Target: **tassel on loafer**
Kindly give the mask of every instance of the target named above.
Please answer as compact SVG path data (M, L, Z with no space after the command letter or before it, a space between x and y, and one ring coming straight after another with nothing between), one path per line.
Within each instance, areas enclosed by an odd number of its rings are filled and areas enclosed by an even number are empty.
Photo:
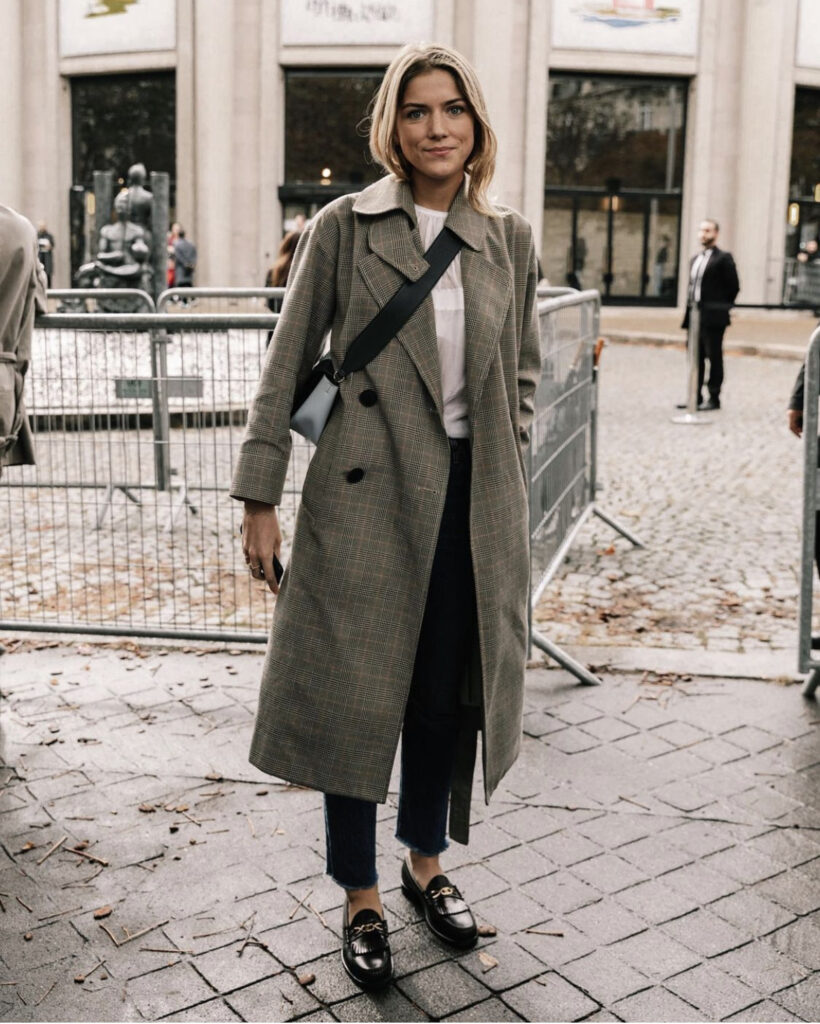
M455 885L444 875L435 876L424 890L417 882L406 859L402 866L401 880L404 895L423 910L427 926L438 938L459 948L470 948L477 942L477 926L471 910Z
M391 981L393 974L392 957L389 943L387 922L375 911L370 909L363 909L356 914L352 922L348 922L348 906L346 900L343 912L343 931L342 962L347 973L361 988L371 990L383 988Z

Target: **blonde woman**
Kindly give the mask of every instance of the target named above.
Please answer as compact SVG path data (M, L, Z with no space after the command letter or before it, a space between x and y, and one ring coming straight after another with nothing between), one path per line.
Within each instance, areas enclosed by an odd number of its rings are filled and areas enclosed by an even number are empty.
M278 594L250 760L265 772L324 792L328 873L345 890L342 960L349 974L364 988L386 985L392 975L391 954L376 872L376 804L386 800L400 733L403 740L396 838L408 849L400 874L404 893L421 907L431 932L457 947L472 946L477 935L473 913L439 862L449 837L466 844L477 733L482 732L484 794L487 801L519 751L527 628L528 520L525 454L540 363L536 310L536 262L530 226L515 212L494 206L488 195L497 147L476 73L460 54L442 45L402 49L387 71L373 106L369 148L387 173L379 182L327 205L307 226L299 245L282 311L261 377L233 481L232 495L244 501L243 548L250 572ZM272 566L282 541L277 515L290 453L289 418L294 392L304 383L330 329L330 351L338 368L348 346L406 280L417 280L428 268L423 254L445 224L464 244L428 297L374 360L345 379L304 481L290 564L279 587Z

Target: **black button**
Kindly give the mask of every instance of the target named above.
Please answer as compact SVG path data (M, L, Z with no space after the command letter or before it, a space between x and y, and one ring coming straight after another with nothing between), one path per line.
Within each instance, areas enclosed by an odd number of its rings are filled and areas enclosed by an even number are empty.
M347 482L352 484L360 482L364 477L365 474L363 469L356 467L358 468L351 469L346 475Z
M378 397L376 392L370 388L361 392L359 396L359 400L362 405L366 407L373 407L378 401Z

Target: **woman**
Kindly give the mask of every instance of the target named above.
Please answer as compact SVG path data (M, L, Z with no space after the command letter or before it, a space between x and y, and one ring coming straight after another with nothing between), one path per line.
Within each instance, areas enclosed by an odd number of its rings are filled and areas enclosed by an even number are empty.
M278 287L285 287L287 284L294 256L301 233L300 231L289 231L284 236L280 244L276 260L266 273L265 288ZM271 313L280 313L282 304L282 298L269 298L266 303ZM270 343L274 331L269 330L266 340L266 348Z
M385 802L400 730L403 734L397 838L409 849L402 870L402 889L419 904L433 933L462 948L475 943L476 925L468 906L443 872L448 800L450 837L466 844L476 735L482 729L484 796L488 799L516 757L520 744L528 601L528 513L524 454L541 365L535 305L537 271L531 229L516 212L493 207L487 197L497 147L475 72L459 54L443 46L405 47L390 65L375 100L370 131L371 153L390 173L362 192L333 201L307 226L299 245L283 309L255 397L231 492L244 501L243 548L251 573L278 594L250 760L265 772L325 792L328 873L346 890L342 958L347 971L362 987L376 987L391 979L391 956L375 869L376 802ZM367 368L346 378L305 477L290 564L279 588L271 564L283 541L276 516L292 446L288 425L294 391L304 383L330 329L330 352L338 367L349 344L407 279L417 280L428 267L422 255L444 223L465 243L431 294Z

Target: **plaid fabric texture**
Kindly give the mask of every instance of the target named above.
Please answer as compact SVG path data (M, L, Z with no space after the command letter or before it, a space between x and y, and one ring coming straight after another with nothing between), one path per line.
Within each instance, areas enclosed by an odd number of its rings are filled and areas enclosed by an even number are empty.
M429 296L399 333L365 369L346 379L305 478L291 558L277 602L264 670L250 760L264 772L326 792L384 802L401 728L449 473L450 448L443 426L441 388L432 301ZM466 242L461 254L467 343L466 372L472 440L471 536L479 615L477 655L465 673L464 704L481 705L482 715L464 713L465 724L482 718L485 793L487 800L516 757L520 745L529 588L528 511L524 456L540 363L536 300L536 263L530 226L513 210L493 219L474 212L462 191L456 198L445 223ZM348 345L407 278L417 279L426 269L409 186L386 177L357 195L343 197L321 210L300 239L280 320L267 355L232 482L233 497L279 504L290 454L289 417L294 391L305 379L331 331L331 351L338 366ZM463 799L470 783L463 773L453 786Z

